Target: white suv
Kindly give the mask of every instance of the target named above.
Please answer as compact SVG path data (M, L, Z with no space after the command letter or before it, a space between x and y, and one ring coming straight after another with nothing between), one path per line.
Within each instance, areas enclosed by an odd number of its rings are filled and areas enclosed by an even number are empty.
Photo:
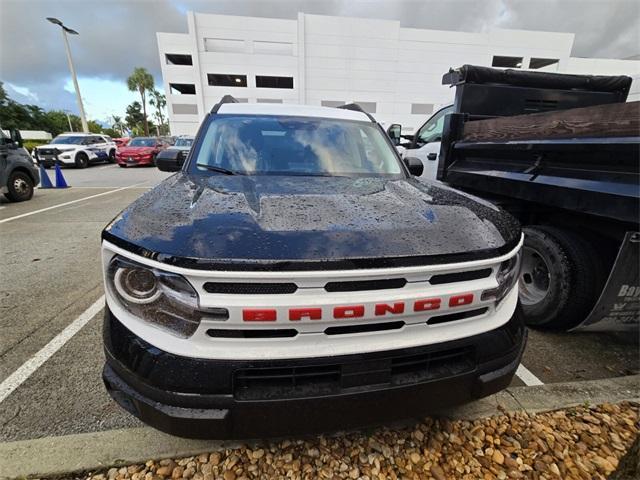
M61 134L54 138L50 144L40 146L36 147L34 155L38 164L48 168L56 164L67 166L75 166L78 168L85 168L91 163L107 161L111 163L115 162L116 144L111 138L105 135L80 133L66 133Z

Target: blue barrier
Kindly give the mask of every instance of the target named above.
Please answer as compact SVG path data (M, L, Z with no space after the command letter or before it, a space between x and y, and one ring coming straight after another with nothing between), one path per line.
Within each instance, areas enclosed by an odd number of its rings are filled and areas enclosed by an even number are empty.
M69 187L66 182L62 173L60 166L57 163L55 166L55 178L56 184L55 188L67 188Z
M49 189L54 188L51 181L48 176L47 173L42 164L39 165L40 179L40 188L45 189Z

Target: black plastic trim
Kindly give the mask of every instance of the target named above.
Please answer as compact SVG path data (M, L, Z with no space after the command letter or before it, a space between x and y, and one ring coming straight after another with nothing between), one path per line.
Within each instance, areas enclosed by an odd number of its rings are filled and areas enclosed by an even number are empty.
M152 346L125 328L106 308L104 331L106 363L103 376L108 392L122 407L145 422L163 431L180 436L206 438L256 438L329 431L382 423L427 413L494 393L508 386L520 361L526 342L526 332L519 307L509 322L498 329L468 338L435 345L390 351L303 359L241 361L227 360L208 360L176 356ZM298 398L259 400L242 400L233 397L235 373L272 369L295 369L300 372L333 370L332 365L342 365L343 387L341 393ZM462 369L461 373L415 383L411 374L413 362L419 363L432 354L443 358L438 367L447 370L447 356L438 353L451 352L453 361L463 355L471 355L471 367ZM392 361L393 368L410 368L405 384L393 386L366 381L384 377L378 367L393 358L401 358L400 362Z

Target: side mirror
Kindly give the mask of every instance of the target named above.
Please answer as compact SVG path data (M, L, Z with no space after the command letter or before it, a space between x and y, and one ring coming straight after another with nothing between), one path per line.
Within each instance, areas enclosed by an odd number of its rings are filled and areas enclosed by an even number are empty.
M169 172L175 172L180 171L184 163L185 157L181 151L177 150L169 150L165 149L160 151L157 155L155 161L156 166L159 170Z
M424 166L422 162L419 158L413 157L406 157L403 159L408 169L410 174L414 176L421 176L424 170Z
M396 146L400 144L401 136L401 125L399 124L393 124L387 129L387 133L392 142Z
M21 135L19 130L14 128L12 128L11 130L10 128L10 133L11 143L16 147L22 147L23 143Z

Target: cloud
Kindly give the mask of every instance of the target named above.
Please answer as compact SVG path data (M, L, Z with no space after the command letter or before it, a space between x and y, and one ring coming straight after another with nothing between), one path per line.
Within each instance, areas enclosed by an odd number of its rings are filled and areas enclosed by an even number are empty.
M484 0L387 0L219 0L215 1L181 0L0 0L0 80L10 83L17 89L24 89L37 97L44 108L69 108L76 111L73 94L63 89L69 77L68 68L60 28L46 21L46 17L57 17L81 34L68 37L79 77L112 82L123 82L136 66L144 66L154 75L157 85L161 85L160 65L155 32L187 32L186 12L190 10L209 13L288 18L296 18L298 11L314 14L338 15L399 20L406 27L464 31L484 31L493 27L576 33L573 55L619 58L640 54L640 3L636 0Z

